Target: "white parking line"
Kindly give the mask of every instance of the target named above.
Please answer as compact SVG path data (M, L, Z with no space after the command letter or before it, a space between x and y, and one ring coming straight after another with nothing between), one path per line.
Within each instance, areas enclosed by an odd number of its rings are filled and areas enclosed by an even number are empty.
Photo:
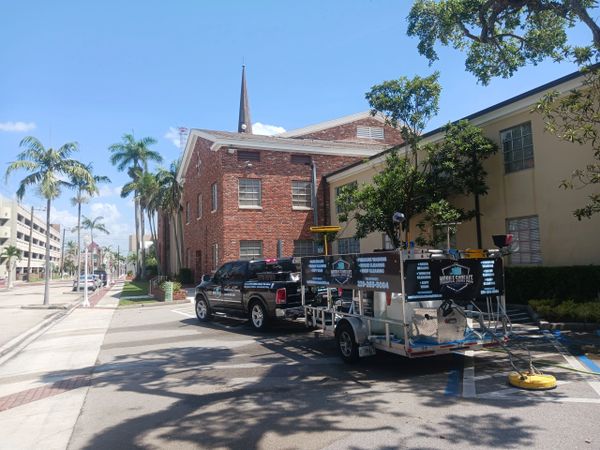
M187 317L194 318L195 316L196 315L192 314L182 311L178 310L170 310L173 312Z

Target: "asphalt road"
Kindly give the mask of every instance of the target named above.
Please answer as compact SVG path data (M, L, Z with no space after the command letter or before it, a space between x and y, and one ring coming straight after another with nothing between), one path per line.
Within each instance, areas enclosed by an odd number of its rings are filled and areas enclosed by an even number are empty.
M591 378L550 365L547 372L555 374L561 383L555 391L525 392L507 387L508 360L501 354L489 352L470 357L459 355L412 360L382 353L351 366L340 363L332 338L316 337L299 324L286 324L260 335L245 324L224 320L200 325L194 317L192 305L163 306L116 310L93 371L91 384L68 446L72 449L171 448L237 448L241 449L294 448L320 449L463 448L600 448L600 389ZM515 342L529 343L537 361L568 366L559 342L525 329Z

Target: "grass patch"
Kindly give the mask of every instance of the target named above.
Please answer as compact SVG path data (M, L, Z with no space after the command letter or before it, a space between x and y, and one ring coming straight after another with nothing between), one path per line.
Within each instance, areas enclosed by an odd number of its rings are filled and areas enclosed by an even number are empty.
M148 295L149 283L148 281L126 281L124 285L123 289L121 293L121 297L134 296L144 295Z
M150 298L141 298L137 299L120 299L119 304L119 306L137 305L140 304L148 304L159 303L156 299ZM162 303L164 302L159 302Z
M600 301L592 301L579 303L572 300L567 300L563 301L552 299L543 299L539 300L530 300L529 304L541 317L551 322L573 322L600 323Z

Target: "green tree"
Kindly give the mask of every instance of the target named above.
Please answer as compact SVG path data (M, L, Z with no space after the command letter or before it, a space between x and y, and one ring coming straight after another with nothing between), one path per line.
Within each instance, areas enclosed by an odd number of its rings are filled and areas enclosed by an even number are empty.
M111 163L116 166L119 171L126 170L133 181L142 173L148 171L148 162L152 161L160 163L163 160L159 153L148 148L152 145L156 144L156 140L148 136L136 141L133 134L124 134L122 137L122 142L113 144L109 148L111 154ZM137 270L137 276L141 277L143 270L145 248L144 250L143 238L145 229L144 224L144 212L141 207L139 198L136 193L134 196L135 211L136 243L138 259Z
M7 279L7 289L11 289L13 286L13 273L15 266L16 261L21 260L22 252L16 246L10 245L3 249L0 259L6 259Z
M450 204L447 200L443 199L429 205L424 212L423 219L417 225L420 231L420 235L416 240L417 244L426 246L437 247L446 240L446 247L450 249L450 237L457 233L457 225L464 217L464 213Z
M85 179L74 177L71 178L71 184L76 191L75 196L71 198L71 203L73 206L77 206L77 225L75 228L77 232L77 274L81 274L81 227L82 205L88 202L90 197L98 194L98 183L109 183L110 179L106 176L93 175L93 164L91 163L85 166L88 171L92 176L92 183L90 183ZM77 287L77 291L79 291L80 276L76 277Z
M562 181L561 186L566 189L589 187L600 184L600 70L586 71L586 76L583 87L570 92L563 96L554 91L544 96L534 108L544 116L546 130L567 142L581 144L591 144L594 160L583 168L575 169L569 178ZM573 213L578 219L591 218L593 214L600 213L600 193L594 192L589 194L587 204L575 209Z
M37 191L46 201L46 246L44 304L49 305L50 257L50 220L52 201L60 196L63 187L71 187L70 183L63 180L78 177L92 183L92 176L84 165L69 157L79 149L76 142L67 143L56 149L50 148L46 149L40 141L34 137L28 136L21 141L20 147L24 150L17 155L17 160L10 163L6 171L6 179L16 170L24 170L30 173L20 181L16 196L22 200L28 187L35 187Z
M438 43L466 52L466 70L474 74L482 84L488 84L493 76L510 77L520 68L528 64L536 64L547 58L559 61L566 57L579 61L583 59L597 58L600 47L600 29L590 14L597 5L597 0L415 0L408 17L408 35L418 37L418 51L432 62L439 58L434 46ZM568 42L567 30L579 23L585 24L592 33L592 45L585 47L571 47Z
M482 129L471 124L466 120L462 120L455 123L446 124L444 137L441 142L428 147L428 152L430 163L430 185L443 192L448 196L459 194L472 195L474 200L474 209L462 214L461 220L469 219L474 216L476 223L477 248L482 248L480 197L488 194L488 186L486 180L487 172L483 166L483 162L498 151L498 145L484 135Z
M159 199L160 209L163 214L163 219L165 223L169 223L174 233L176 255L179 270L182 266L182 237L181 232L182 228L182 209L181 200L183 192L183 187L177 177L177 174L182 160L178 160L171 163L169 169L160 168L158 172L157 177L160 186Z

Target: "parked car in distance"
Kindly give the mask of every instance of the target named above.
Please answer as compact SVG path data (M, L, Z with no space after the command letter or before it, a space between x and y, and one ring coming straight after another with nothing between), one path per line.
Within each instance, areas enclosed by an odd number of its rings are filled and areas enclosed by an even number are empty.
M97 289L98 285L97 280L92 273L87 276L87 281L85 275L80 275L79 280L79 290L84 289L86 284L87 284L88 290L90 290L94 291ZM73 281L73 291L77 291L77 279Z
M102 270L94 270L93 274L98 275L102 282L102 286L107 286L108 284L108 275L106 271Z

